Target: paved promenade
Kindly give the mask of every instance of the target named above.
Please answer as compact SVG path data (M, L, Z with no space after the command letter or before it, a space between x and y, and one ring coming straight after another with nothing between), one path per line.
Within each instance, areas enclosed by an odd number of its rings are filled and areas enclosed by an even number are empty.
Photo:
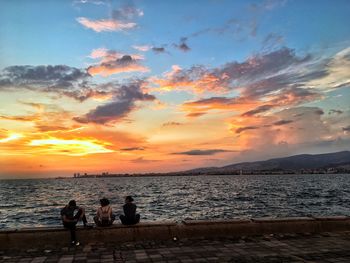
M316 234L312 235L307 233L303 234L291 234L265 235L265 236L217 239L174 240L154 242L154 241L117 244L92 243L84 244L78 247L69 247L55 248L45 247L36 249L11 251L0 251L0 262L31 262L35 263L44 262L58 262L62 263L75 262L151 262L249 262L253 263L258 262L317 262L350 263L350 231L348 232L328 233Z

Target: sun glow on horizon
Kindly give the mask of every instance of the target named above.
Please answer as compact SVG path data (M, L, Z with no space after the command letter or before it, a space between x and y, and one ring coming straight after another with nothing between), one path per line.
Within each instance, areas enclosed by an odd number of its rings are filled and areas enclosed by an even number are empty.
M115 151L105 148L106 143L102 144L99 144L95 141L80 140L76 139L67 140L54 138L48 139L40 139L32 140L28 145L33 146L45 147L45 150L49 150L51 153L58 154L70 155L75 156L81 156L90 154L103 153L110 153Z

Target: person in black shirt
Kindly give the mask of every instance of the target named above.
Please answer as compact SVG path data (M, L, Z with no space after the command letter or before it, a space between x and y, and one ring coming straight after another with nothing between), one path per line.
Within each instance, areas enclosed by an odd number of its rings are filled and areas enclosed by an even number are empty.
M133 198L131 196L127 196L125 199L125 203L123 206L124 215L120 215L120 219L123 225L131 225L139 223L140 219L140 215L138 214L136 214L136 206L133 202Z
M62 222L64 227L70 230L71 237L71 241L72 245L77 245L78 247L79 243L76 239L76 225L80 219L81 220L83 221L84 227L87 227L87 221L84 208L77 206L75 200L71 200L61 211L61 216ZM76 210L77 210L77 214L74 214Z

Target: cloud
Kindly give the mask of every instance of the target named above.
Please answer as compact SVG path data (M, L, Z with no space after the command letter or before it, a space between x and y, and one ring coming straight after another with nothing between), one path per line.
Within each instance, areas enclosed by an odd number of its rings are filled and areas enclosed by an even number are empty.
M97 49L92 51L90 57L94 59L101 59L97 64L88 67L87 71L92 75L97 75L108 76L114 74L129 72L137 71L138 72L146 72L150 70L148 68L140 64L140 61L143 60L143 56L136 54L129 55L123 54L113 50L109 50L103 48Z
M136 108L135 103L137 101L151 101L156 100L154 96L143 92L141 89L141 82L128 85L124 85L120 87L115 91L113 101L96 107L83 116L79 117L74 117L74 120L81 123L87 123L106 124L110 122L115 122L122 119L127 116L127 114L134 110Z
M251 116L261 113L268 111L274 107L273 105L262 105L252 110L246 112L241 115L243 116Z
M22 89L26 89L49 93L55 93L61 96L69 97L81 102L91 98L102 100L110 98L113 93L111 90L107 90L105 85L101 84L97 85L90 82L91 76L86 70L75 68L64 65L32 66L27 65L23 66L13 66L5 68L0 74L0 91L6 91Z
M132 163L149 163L158 162L161 160L154 160L148 159L144 159L144 157L141 157L131 160Z
M330 109L328 113L329 114L338 114L338 115L343 113L343 111L342 110Z
M129 148L125 148L119 149L122 151L142 151L145 149L142 147L127 147Z
M242 62L233 62L227 63L217 68L210 69L206 67L198 65L192 67L188 69L183 69L175 65L170 72L165 73L163 78L154 78L150 80L160 89L165 90L192 89L195 93L212 92L227 92L231 90L240 89L245 96L261 96L286 87L293 85L299 80L300 82L318 77L322 74L327 74L323 71L315 73L315 67L311 68L311 56L307 55L299 58L292 49L284 48L280 49L266 54L258 54L251 57ZM305 67L309 66L310 70L300 71L300 67ZM312 75L309 74L312 70Z
M167 122L161 125L164 127L175 126L177 126L184 125L182 123L178 122Z
M112 31L122 31L134 28L138 25L135 23L130 22L124 23L123 22L111 19L90 20L90 19L84 17L80 17L76 19L76 20L86 28L94 30L95 32Z
M334 62L334 59L344 61L349 53L346 49L338 53L332 58L318 58L310 54L299 56L291 49L284 47L267 53L256 54L241 62L230 62L215 68L210 68L199 65L184 69L176 65L172 65L172 70L163 74L160 78L153 77L149 79L149 89L155 91L162 91L185 90L201 96L212 93L222 95L186 102L181 106L188 116L196 116L197 111L204 114L211 110L234 111L240 113L244 118L258 114L268 114L272 110L276 111L285 108L323 99L326 89L322 86L314 86L312 83L325 78L331 74L330 65L339 64ZM343 74L344 81L338 81L338 83L347 83L348 74L344 69ZM239 93L234 97L223 97L230 92Z
M165 53L166 51L167 50L163 47L152 47L151 50L155 53Z
M185 116L192 118L198 117L202 116L206 114L206 112L193 112L189 113Z
M194 66L187 70L184 70L177 65L173 65L171 71L164 74L164 78L158 78L154 77L150 79L151 83L156 86L154 90L168 91L177 90L184 90L193 91L200 94L206 91L213 91L220 92L227 90L227 85L223 82L221 78L210 72L203 66Z
M50 92L57 93L61 95L73 93L77 95L83 90L84 93L90 74L83 70L64 65L32 66L26 65L24 66L13 66L5 68L0 74L0 91L23 89L37 90L43 92ZM72 94L71 97L75 97Z
M64 65L49 65L33 66L25 65L23 66L13 66L7 67L1 72L0 77L0 88L15 86L28 87L26 88L42 86L46 89L55 89L53 88L61 89L72 88L77 82L85 80L91 76L84 70L79 69L71 67Z
M336 53L331 59L328 59L324 66L327 73L322 76L318 78L312 79L307 83L310 87L315 88L320 88L326 91L338 88L346 87L350 87L350 46Z
M138 17L142 17L144 14L142 10L137 8L132 5L125 5L121 7L121 8L113 10L112 15L112 16L115 20L124 21L128 21Z
M240 133L247 130L252 130L259 129L259 127L257 126L244 126L246 127L241 127L237 129L236 130L235 132L239 134Z
M262 41L262 49L265 53L266 52L279 48L283 45L285 41L284 37L276 33L269 33Z
M289 124L295 122L292 120L280 120L275 122L274 121L273 125L277 126Z
M151 48L152 50L152 46L148 45L133 45L132 47L137 50L140 51L145 52L150 50Z
M179 44L173 44L175 47L184 52L187 52L191 50L191 48L186 44L188 43L186 43L188 39L187 37L183 37L182 39L181 37Z
M229 150L220 149L216 149L202 150L195 149L197 150L193 150L182 152L173 153L171 154L182 155L189 155L193 156L208 155L213 155L218 153L229 152L233 152Z
M107 4L107 1L101 0L74 0L73 4L89 4L102 5Z
M35 115L31 115L15 116L8 116L0 115L0 119L5 120L9 120L25 122L32 122L38 120L39 117L36 113Z
M132 29L136 27L137 23L130 21L133 19L138 17L143 16L143 11L132 6L124 6L120 8L112 11L112 18L108 19L104 19L92 20L88 18L84 17L79 17L75 20L88 29L92 29L96 32L110 31L108 32L115 31L124 31Z

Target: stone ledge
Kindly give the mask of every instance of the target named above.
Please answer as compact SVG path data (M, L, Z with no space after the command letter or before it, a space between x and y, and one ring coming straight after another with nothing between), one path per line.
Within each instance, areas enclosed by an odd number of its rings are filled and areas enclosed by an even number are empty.
M315 221L315 219L310 217L300 217L282 218L277 218L266 217L262 218L252 218L252 221L258 223L274 223L291 222L300 222L311 221Z
M184 220L181 222L185 225L209 225L226 224L235 224L248 223L252 222L251 219L230 219L228 220L209 220L211 221L205 220Z
M144 222L134 225L130 225L114 224L110 226L103 227L99 227L94 225L90 228L85 228L82 226L77 226L78 231L100 230L107 230L131 228L133 229L138 228L159 227L172 226L176 226L176 222L172 221L162 221L160 222ZM0 230L0 234L7 233L23 233L44 232L51 232L68 231L61 225L57 225L59 226L43 227L24 228L18 229L2 229Z
M350 217L344 216L328 216L324 217L313 217L315 220L320 221L341 221L350 220Z
M182 223L168 222L143 222L137 225L127 226L117 224L110 227L78 228L77 235L80 241L84 243L95 242L116 242L120 243L127 242L159 240L172 240L174 236L181 239L194 238L219 238L230 237L251 236L271 234L296 233L312 233L350 231L350 218L337 216L333 217L328 216L315 218L307 217L283 218L269 218L241 219L204 221L196 220L186 220ZM69 231L60 226L58 227L49 227L31 228L15 230L4 230L0 231L0 247L11 249L15 247L31 248L46 247L44 246L58 247L66 245L69 241Z

